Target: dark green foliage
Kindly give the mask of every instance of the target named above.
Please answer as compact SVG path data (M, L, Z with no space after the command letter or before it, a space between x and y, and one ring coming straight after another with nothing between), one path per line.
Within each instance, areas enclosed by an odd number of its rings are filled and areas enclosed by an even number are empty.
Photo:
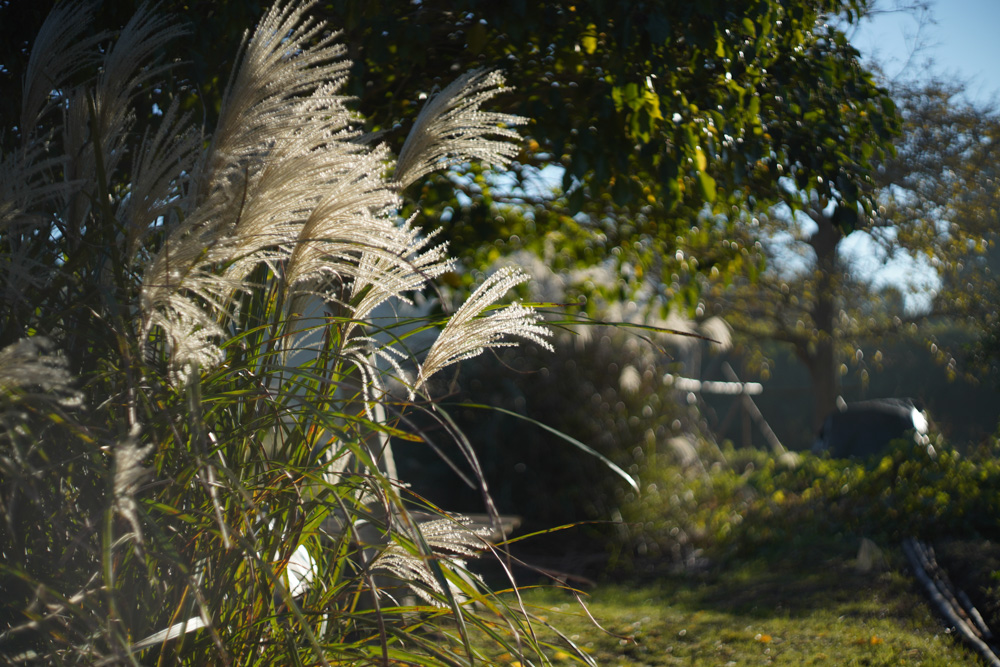
M911 341L931 350L921 358L902 352L909 363L899 360L897 367L925 368L932 363L942 363L945 372L927 372L952 379L961 375L992 384L998 368L982 345L974 359L962 354L960 341L942 341L940 320L949 319L956 330L978 331L987 341L997 322L996 235L998 140L1000 119L994 106L970 104L961 85L932 79L915 86L897 85L892 91L904 123L890 154L873 159L879 164L868 195L878 200L877 208L864 212L853 227L832 228L838 215L829 208L832 201L807 189L786 194L792 207L802 206L798 225L779 209L763 212L749 220L747 215L723 237L749 247L758 238L768 268L762 273L717 280L703 291L710 308L718 308L749 345L763 348L767 341L784 345L808 371L815 403L811 428L817 429L840 395L857 400L856 379L863 393L868 382L868 368L882 365L865 354L876 353L890 365L901 341ZM901 393L877 393L870 396L915 396L914 382L907 382ZM902 260L910 266L904 273L878 266ZM850 260L845 251L854 243L870 248ZM858 376L845 378L849 368L857 368Z
M606 292L619 297L647 281L658 284L655 301L697 301L695 281L673 287L675 273L720 271L723 277L738 271L745 260L737 247L722 253L717 240L690 267L674 261L676 249L698 244L699 231L690 229L705 209L730 217L786 199L778 179L789 178L806 191L838 205L837 225L850 230L860 212L871 208L871 164L888 149L899 122L892 100L863 67L842 32L823 21L832 16L859 17L867 3L826 1L654 2L642 4L598 1L500 4L466 0L462 2L423 2L415 7L389 3L349 2L323 9L345 29L345 41L358 51L353 88L366 115L384 128L411 117L422 83L397 66L401 59L424 71L445 72L472 64L503 67L516 89L507 98L508 110L534 117L516 179L533 175L533 167L560 166L564 198L543 202L526 189L508 197L530 205L531 216L498 216L493 195L479 184L459 187L472 201L457 207L443 230L461 256L475 266L484 237L508 239L538 253L557 270L611 259L619 265L624 284ZM456 184L426 186L420 195L431 202L451 201Z
M854 341L857 347L844 345L845 375L841 376L841 394L847 403L877 398L911 398L920 402L937 432L941 433L952 446L962 452L978 446L995 433L1000 402L1000 388L991 384L988 376L980 379L969 373L970 361L958 353L975 339L974 331L949 321L929 321L913 332L910 327L875 339ZM791 348L774 341L743 339L736 347L734 363L745 368L745 376L763 378L764 393L753 398L781 442L791 450L809 450L817 436L811 420L812 398L807 390L809 379L806 369L792 353ZM719 428L732 403L732 398L705 397L718 416L709 423L713 429ZM739 420L731 420L726 432L717 432L717 436L743 445ZM754 446L766 447L758 432L754 431Z
M502 512L517 514L524 519L523 533L578 522L594 522L552 538L562 553L568 544L590 556L604 553L604 546L617 542L622 527L617 517L621 495L631 487L597 458L583 454L574 445L540 426L544 424L591 447L644 484L648 474L673 459L660 445L670 438L700 431L703 426L696 408L677 402L677 394L662 382L673 362L666 350L650 342L639 332L623 327L581 325L579 334L565 335L553 354L529 348L500 354L500 361L466 363L449 388L453 396L443 405L473 441L482 461L489 486ZM463 488L451 471L426 457L408 462L417 471L415 489L442 505L476 508L477 494ZM502 407L522 418L496 411L463 406L465 402ZM401 459L407 450L404 443L397 449Z

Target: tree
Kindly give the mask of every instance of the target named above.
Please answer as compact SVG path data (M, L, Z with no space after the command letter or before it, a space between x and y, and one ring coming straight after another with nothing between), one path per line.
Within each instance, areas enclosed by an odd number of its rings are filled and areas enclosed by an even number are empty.
M851 208L864 189L843 188L843 182L868 178L869 160L886 146L896 121L891 101L859 63L840 31L822 21L834 14L854 18L866 4L849 2L650 3L633 5L612 2L544 3L528 9L481 2L449 3L426 2L414 10L348 2L341 8L348 43L358 44L356 91L367 114L388 126L407 115L406 101L419 92L402 72L393 78L370 75L395 73L399 55L437 72L468 63L499 63L518 89L509 98L511 111L533 114L529 148L521 159L527 166L561 165L564 200L542 204L523 225L505 218L500 222L502 235L543 255L556 238L550 264L560 268L614 257L631 285L662 282L661 296L671 300L679 293L693 300L695 282L682 280L674 291L672 275L692 268L673 261L679 237L684 238L706 203L717 211L766 205L779 197L778 180L790 177ZM470 204L450 219L445 233L462 247L479 247L481 232L497 225L487 183L479 179ZM738 249L700 257L699 268L707 273L714 266L724 272L742 257ZM384 38L406 31L418 38L388 49ZM835 150L847 142L857 147L849 159ZM815 95L817 81L827 92L827 100ZM448 191L426 194L448 198Z
M796 190L788 194L797 200L789 207L756 217L741 229L746 238L766 238L763 249L771 268L758 281L740 280L734 290L717 287L718 304L728 312L734 325L752 338L765 338L788 343L809 372L814 403L814 427L834 408L847 362L861 362L863 343L906 332L912 326L933 317L972 318L990 327L996 316L992 300L979 298L996 281L978 268L995 232L996 132L1000 127L995 110L962 101L960 88L934 81L920 86L897 86L894 94L902 112L903 128L891 157L880 161L870 197L877 204L851 228L832 224L840 208L815 192ZM897 292L887 291L847 263L842 254L843 244L852 235L865 235L881 260L908 257L932 278L917 282L916 289L938 289L932 309L905 310ZM958 369L954 356L942 359L950 368ZM797 268L787 269L789 258L798 256ZM795 211L799 221L789 225L789 211Z
M540 200L506 185L500 193L482 174L425 181L411 190L417 213L455 210L445 225L432 214L417 218L421 227L442 229L441 235L472 268L495 252L497 237L509 248L526 247L544 254L547 239L558 247L551 259L556 268L615 259L630 287L650 279L664 283L660 298L695 297L696 281L682 281L672 290L672 274L685 272L674 259L679 237L684 238L705 205L727 214L733 207L765 207L780 197L778 182L789 177L850 210L867 189L843 184L869 178L870 160L884 150L896 120L890 99L859 62L832 19L856 19L869 5L864 0L764 0L625 3L604 0L500 4L478 0L413 3L354 1L316 6L314 13L345 29L341 38L354 62L348 89L374 131L413 121L419 96L449 82L454 71L501 67L515 88L503 101L505 111L534 118L513 175L527 177L548 164L561 167L564 199ZM241 33L249 4L230 3L198 16L194 53L175 48L167 54L189 61L169 90L162 90L143 103L150 110L158 95L183 94L213 124L221 89L214 73L227 68L222 45ZM743 259L738 249L719 251L700 260L699 269L727 272ZM2 61L10 63L0 96L19 80L18 53L23 36L13 35ZM4 9L6 26L29 26L39 9L14 3ZM508 219L497 206L513 189L517 205L540 204L530 215ZM129 2L102 5L102 23L116 27ZM836 149L845 143L866 147L848 158ZM827 91L825 100L814 95L817 82Z

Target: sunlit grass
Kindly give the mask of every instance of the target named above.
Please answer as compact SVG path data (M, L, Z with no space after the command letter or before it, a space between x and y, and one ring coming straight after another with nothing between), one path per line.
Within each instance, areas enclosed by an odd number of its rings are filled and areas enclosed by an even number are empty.
M862 574L856 571L852 560L843 553L824 561L790 559L768 562L754 561L709 574L662 577L655 581L600 585L582 597L589 610L606 632L596 629L572 592L540 588L522 594L532 611L558 627L600 665L868 665L938 665L975 664L975 656L951 636L929 610L909 576L895 570ZM551 655L556 664L572 664L574 657L554 651Z

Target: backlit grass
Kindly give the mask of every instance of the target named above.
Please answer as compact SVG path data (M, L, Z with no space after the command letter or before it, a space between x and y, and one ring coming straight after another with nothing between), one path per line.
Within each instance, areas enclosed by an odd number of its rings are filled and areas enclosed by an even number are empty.
M606 632L596 629L571 591L534 589L523 594L533 611L581 645L599 665L920 665L978 664L975 656L953 638L925 604L908 573L896 568L881 572L859 573L847 547L823 560L802 552L769 562L753 561L713 573L665 577L649 582L606 584L587 592L583 598L590 612ZM571 664L569 653L552 653L553 662ZM889 554L893 566L898 555Z

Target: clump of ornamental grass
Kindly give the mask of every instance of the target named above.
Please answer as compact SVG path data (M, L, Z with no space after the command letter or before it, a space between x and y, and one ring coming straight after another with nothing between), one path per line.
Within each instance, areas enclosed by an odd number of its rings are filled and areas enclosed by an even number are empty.
M495 648L546 662L526 614L488 592L464 562L490 550L483 527L431 507L416 508L392 463L391 442L402 438L444 450L450 437L472 471L479 470L470 446L428 396L427 382L444 368L486 350L527 340L546 348L548 333L530 306L496 304L527 277L513 268L494 273L443 325L427 349L376 315L417 295L453 266L445 247L398 217L404 188L432 172L474 160L502 167L516 154L516 127L523 119L481 109L504 86L501 75L474 70L430 98L396 161L379 139L366 134L340 91L350 66L333 32L309 18L304 3L275 5L245 43L226 89L215 129L207 134L176 99L141 117L135 101L172 76L155 53L184 32L173 20L142 9L116 36L91 30L92 4L57 4L34 43L24 84L21 116L0 162L0 283L4 289L0 331L0 652L15 662L106 664L472 664ZM427 410L442 426L433 436L408 428L412 411ZM486 512L497 518L485 487L481 489Z

